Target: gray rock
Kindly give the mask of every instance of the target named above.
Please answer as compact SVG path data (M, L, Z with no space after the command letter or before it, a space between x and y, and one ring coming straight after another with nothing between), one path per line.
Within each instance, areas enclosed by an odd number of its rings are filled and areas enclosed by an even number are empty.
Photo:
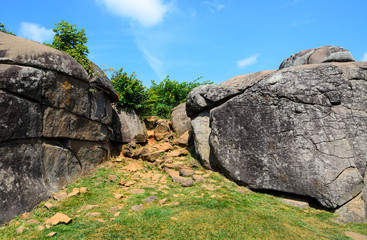
M136 211L140 211L144 208L144 204L139 204L141 205L135 205L131 207L131 210Z
M174 130L178 135L179 136L183 135L186 131L190 131L191 129L191 119L187 116L186 109L186 102L184 102L173 108L171 112L171 116L172 126Z
M38 104L12 95L0 90L0 142L12 139L16 139L35 138L41 136L42 126L42 115L41 106Z
M296 207L301 208L301 209L309 207L309 204L306 202L297 200L289 199L282 199L282 202L288 205L290 205Z
M155 196L149 196L148 198L144 199L144 202L151 204L157 200L158 198Z
M125 111L117 106L113 106L114 112L114 117L113 124L114 128L113 130L115 135L113 140L119 142L128 143L134 141L137 143L146 143L148 137L146 128L144 123L139 117L132 108ZM122 134L119 136L120 132Z
M96 88L97 90L100 89L106 93L105 95L108 96L111 101L112 102L116 102L119 100L118 95L111 83L111 82L106 76L106 75L96 64L92 63L93 67L93 73L89 81L91 85L92 86Z
M0 145L0 197L0 224L10 220L15 216L20 214L26 211L30 211L35 205L44 200L49 196L45 185L43 181L43 176L42 159L44 155L42 145L38 143L29 144L13 143L12 144Z
M105 124L110 125L112 122L113 115L112 110L113 112L110 100L105 94L101 94L101 91L97 89L90 89L89 94L90 94L91 114L90 118L95 121L101 122Z
M335 208L341 206L359 194L364 186L363 176L367 163L362 156L366 156L367 150L364 146L367 139L366 111L367 107L364 99L367 97L364 91L367 85L367 63L329 63L327 64L299 66L275 72L248 89L244 93L233 98L211 111L210 119L212 128L210 138L213 157L222 171L229 177L239 183L254 189L265 189L293 193L313 197L326 207Z
M254 73L236 76L228 80L221 83L219 84L222 86L233 88L243 92L243 91L252 86L269 75L274 73L277 70L268 70L266 71L256 72Z
M203 167L207 169L211 169L215 168L213 161L210 161L210 151L209 138L211 131L210 124L209 111L204 111L191 120L192 127L192 136L194 141L195 149L197 156L198 159Z
M69 55L64 52L55 49L33 41L0 32L0 63L11 64L15 64L34 67L44 69L54 70L75 77L84 81L88 81L88 75L84 68Z
M179 175L182 176L186 177L191 176L194 174L194 171L191 169L184 168L179 170Z
M347 222L356 222L363 223L367 220L365 212L366 212L365 207L365 203L362 198L362 193L359 194L359 195L335 211L335 214L342 216Z
M189 93L187 97L186 106L187 116L192 117L196 115L205 110L218 106L227 100L234 96L239 94L241 92L231 87L217 85L210 84L212 85L205 85L199 86L195 88Z
M300 52L294 54L282 62L279 68L280 69L296 66L308 64L316 64L330 62L354 62L355 60L352 55L349 51L340 47L330 46L324 46L316 48L304 50Z

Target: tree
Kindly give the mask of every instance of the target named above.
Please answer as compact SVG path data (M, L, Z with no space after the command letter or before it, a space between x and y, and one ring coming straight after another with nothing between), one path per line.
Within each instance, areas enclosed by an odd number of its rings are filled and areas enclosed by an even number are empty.
M6 29L4 25L0 22L0 32L2 32L16 36L15 34Z
M52 44L45 44L52 47L65 52L70 55L86 69L89 74L92 74L93 70L92 63L88 60L87 55L89 54L89 50L85 44L87 43L88 39L84 29L78 30L76 24L70 24L66 21L61 20L63 21L55 23L55 27L52 32L55 32L54 38Z

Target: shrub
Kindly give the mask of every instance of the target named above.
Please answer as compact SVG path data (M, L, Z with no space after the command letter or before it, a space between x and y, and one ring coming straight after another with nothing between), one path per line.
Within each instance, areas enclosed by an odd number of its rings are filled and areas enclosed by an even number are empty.
M6 29L4 25L0 22L0 32L2 32L16 36L15 34Z
M139 115L143 108L146 98L146 89L143 85L141 81L137 79L134 71L130 76L125 72L123 72L123 68L119 69L121 70L116 71L112 69L113 74L111 78L111 82L115 89L119 95L119 100L118 104L124 108L131 108L135 110Z
M191 82L184 82L180 83L175 80L171 80L168 75L163 81L158 84L152 79L152 85L148 91L147 103L146 104L145 115L154 115L158 116L162 118L170 118L171 110L176 106L185 101L188 94L192 89L198 86L207 84L211 84L213 82L207 81L202 82L198 81L203 77L200 77Z
M55 33L54 38L52 44L45 44L57 49L65 52L72 56L72 57L84 67L89 74L92 74L93 70L92 63L88 60L87 55L90 53L86 45L88 39L84 29L78 30L76 24L70 24L66 21L62 21L55 24L55 28L53 30Z

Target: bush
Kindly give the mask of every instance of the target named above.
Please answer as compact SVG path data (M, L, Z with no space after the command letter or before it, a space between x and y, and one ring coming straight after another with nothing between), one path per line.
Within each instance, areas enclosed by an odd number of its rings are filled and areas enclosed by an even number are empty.
M119 100L118 104L123 108L130 108L135 110L140 115L146 100L146 89L143 85L141 81L137 79L134 71L129 77L126 72L122 72L123 68L119 69L121 70L116 71L112 69L113 73L111 78L111 82L119 96Z
M4 25L0 22L0 32L2 32L16 36L15 34L6 29Z
M88 73L92 75L93 69L92 63L88 60L87 55L90 53L86 45L88 39L84 29L78 30L75 24L70 24L66 21L62 21L54 24L56 28L52 29L55 33L54 38L52 44L45 44L59 50L66 52L70 55L85 68Z
M207 81L202 82L198 81L203 77L200 77L191 82L184 82L180 83L175 80L170 80L168 75L163 81L158 84L152 79L152 85L148 91L148 95L147 100L145 112L144 114L147 116L155 115L159 117L169 119L172 109L181 103L185 102L188 94L192 89L198 86L207 84L211 84L213 82Z

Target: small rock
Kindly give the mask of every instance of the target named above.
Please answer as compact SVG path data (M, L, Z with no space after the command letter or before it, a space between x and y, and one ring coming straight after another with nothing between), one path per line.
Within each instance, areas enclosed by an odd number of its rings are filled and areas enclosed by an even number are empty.
M149 196L148 198L144 199L144 202L151 204L152 203L159 198L155 197L156 196Z
M181 203L177 202L174 202L167 204L167 206L177 206Z
M63 223L67 224L71 222L73 220L66 215L61 213L56 213L54 216L49 219L45 221L45 224L58 225L59 223Z
M208 174L206 174L202 176L206 178L210 176L210 173L206 173Z
M115 193L115 197L114 195L115 199L119 199L123 198L123 194Z
M85 187L81 187L80 189L80 193L87 193L88 189Z
M176 221L179 219L176 217L171 217L171 220Z
M80 193L80 192L79 188L74 188L71 193L70 193L66 196L71 197L81 194Z
M145 190L143 189L133 189L129 191L129 193L136 194L141 194L145 193Z
M179 170L179 175L182 176L187 176L185 177L192 176L194 173L195 172L191 169L183 169L185 168Z
M166 198L159 200L159 204L162 205L167 202L167 198Z
M155 185L144 184L143 186L142 184L142 188L148 188L152 189L156 187Z
M20 219L24 219L22 220L28 219L34 216L34 214L30 212L27 212L23 213L20 217Z
M100 222L104 222L106 221L100 218L96 218L97 221Z
M205 178L203 176L199 175L193 175L193 180L198 183L200 183L205 181Z
M115 207L111 207L110 210L110 211L115 212L117 212L120 208L117 206L113 206Z
M204 173L205 172L199 171L195 171L195 175L203 175Z
M140 157L142 150L141 148L139 149L137 149L132 152L132 158L134 159L138 159Z
M131 207L131 210L136 211L141 211L144 207L144 205L142 204L138 205L135 205Z
M65 190L63 191L61 191L57 193L53 194L53 198L57 201L60 201L65 199L69 197L68 196Z
M117 176L115 175L108 175L108 178L110 182L115 182L117 180Z
M90 210L96 207L98 207L98 205L87 205L83 207L82 206L82 210Z
M130 172L136 172L142 169L142 164L133 161L131 162L126 166L125 165L124 169Z
M188 164L189 167L195 168L199 168L199 164L195 159L191 159L189 163Z
M44 205L47 209L51 209L50 208L54 207L54 205L52 203L48 202L47 201Z
M87 213L86 216L95 217L100 215L102 213L96 212L89 212L91 213Z
M31 220L26 221L26 224L39 224L40 222L34 219L29 219Z
M129 187L135 184L137 182L135 181L129 181L125 183L124 186Z
M50 237L57 235L56 234L58 233L54 232L51 232L45 236Z
M50 229L51 227L51 225L47 224L45 226L46 229Z
M365 235L360 234L358 233L347 231L346 230L345 235L355 240L367 240L367 236Z
M114 214L114 217L117 217L122 213L118 212Z
M128 147L131 148L135 149L137 146L136 142L134 141L130 141L132 142L128 143Z
M165 184L167 181L167 177L164 175L160 180L159 182L163 184Z
M170 189L170 187L166 185L163 185L159 187L159 190L166 189Z
M38 225L40 226L37 226L37 231L42 231L46 228L42 225Z
M301 209L309 207L309 204L306 202L294 200L288 199L282 199L282 202L288 205L290 205L296 207L301 208Z
M24 232L24 230L28 229L23 226L21 226L17 228L16 231L19 235L20 234Z
M179 177L176 177L172 178L174 182L180 183L179 184L183 187L190 187L194 185L194 183L193 179L189 178L186 178L178 176Z
M174 142L175 145L179 145L184 147L188 146L189 138L189 131L187 131L177 139Z

